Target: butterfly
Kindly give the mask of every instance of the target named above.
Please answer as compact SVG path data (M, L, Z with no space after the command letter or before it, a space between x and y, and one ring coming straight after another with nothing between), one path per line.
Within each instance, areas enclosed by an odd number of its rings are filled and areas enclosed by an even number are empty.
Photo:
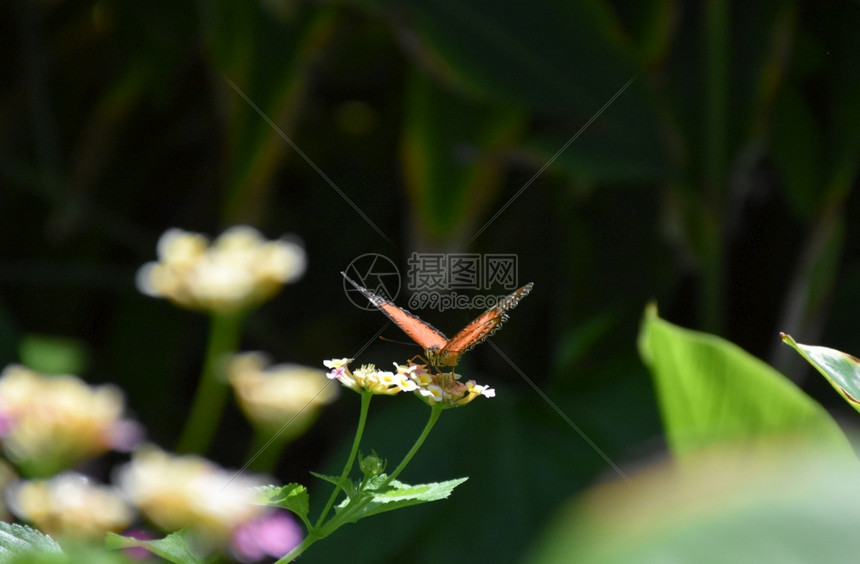
M342 272L344 278L368 299L376 307L418 344L423 347L427 361L435 368L456 366L464 353L483 341L499 328L508 318L507 312L515 307L532 289L534 283L529 283L521 287L487 310L455 335L450 340L440 331L403 308L361 286Z

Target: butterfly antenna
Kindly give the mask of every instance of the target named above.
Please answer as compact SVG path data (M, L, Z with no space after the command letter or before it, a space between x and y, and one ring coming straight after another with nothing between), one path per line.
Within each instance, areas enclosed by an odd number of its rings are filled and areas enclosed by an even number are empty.
M416 343L403 341L387 338L383 336L378 337L384 341L394 343L401 345L412 346L421 346Z

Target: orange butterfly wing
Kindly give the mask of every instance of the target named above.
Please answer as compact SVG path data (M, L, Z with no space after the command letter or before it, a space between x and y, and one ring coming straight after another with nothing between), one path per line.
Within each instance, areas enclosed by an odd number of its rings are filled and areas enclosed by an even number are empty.
M497 330L508 317L507 312L515 307L523 297L529 294L533 287L533 283L529 283L510 294L493 307L487 310L448 341L441 351L442 355L450 357L454 362L463 354L484 340Z
M351 279L343 272L341 272L345 279L364 295L367 299L411 338L426 350L431 349L440 349L446 346L448 340L443 333L414 315L389 301L361 286Z

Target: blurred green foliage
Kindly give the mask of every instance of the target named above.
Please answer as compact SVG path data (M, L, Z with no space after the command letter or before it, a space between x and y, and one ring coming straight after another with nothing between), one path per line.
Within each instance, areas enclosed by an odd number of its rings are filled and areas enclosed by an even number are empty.
M205 318L139 295L133 284L135 269L155 255L155 240L171 225L215 234L238 221L254 224L271 237L294 232L304 240L311 264L306 277L251 317L244 344L280 360L318 365L324 358L351 356L383 324L382 316L358 311L344 298L339 271L359 254L379 251L403 266L411 252L516 253L520 282L535 281L535 290L493 341L611 458L623 466L663 444L653 389L636 353L636 332L645 301L656 298L666 319L722 335L790 374L814 395L835 395L779 343L778 331L847 351L860 351L856 318L860 237L853 224L860 146L860 8L853 2L626 2L355 1L313 3L284 0L187 2L13 1L0 5L0 31L10 44L0 61L0 362L13 362L23 334L54 334L86 342L91 357L88 380L118 382L155 442L172 447L187 412L206 337ZM403 480L413 483L471 476L449 501L378 517L342 530L302 560L331 562L348 545L353 562L436 562L441 545L449 561L518 561L561 502L598 478L618 478L599 456L486 344L465 356L460 372L496 387L498 398L446 414ZM281 461L279 479L307 482L309 470L328 471L343 459L358 401L346 394ZM425 418L420 403L396 399L369 424L367 441L386 459L399 459ZM251 431L235 409L224 420L211 457L236 467L243 463ZM359 359L385 366L414 354L397 344L375 344ZM417 312L447 332L463 326L476 312ZM540 175L535 175L631 78L636 78ZM341 196L342 191L386 236L381 237ZM295 144L284 141L248 100Z

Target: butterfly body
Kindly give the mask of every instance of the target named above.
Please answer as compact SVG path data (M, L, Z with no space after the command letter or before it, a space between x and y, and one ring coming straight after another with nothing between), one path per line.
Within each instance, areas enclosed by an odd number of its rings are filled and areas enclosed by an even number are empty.
M531 291L533 283L526 284L487 310L450 339L437 329L406 310L397 306L390 301L361 286L342 273L342 275L376 307L386 315L411 338L422 347L429 364L435 368L456 366L463 354L490 336L508 319L507 312L515 307L521 299Z

